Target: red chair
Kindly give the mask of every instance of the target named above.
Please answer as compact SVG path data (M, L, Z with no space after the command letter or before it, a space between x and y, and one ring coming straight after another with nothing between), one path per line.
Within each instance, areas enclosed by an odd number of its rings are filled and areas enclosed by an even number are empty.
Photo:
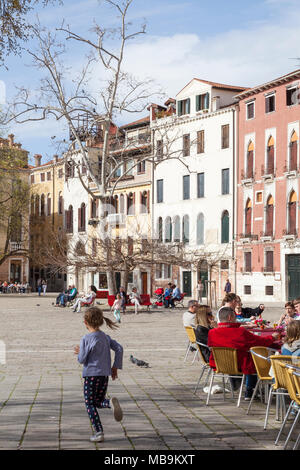
M93 297L91 300L91 301L83 303L81 303L81 306L86 307L92 307L94 304L96 297Z
M186 293L182 293L180 299L174 299L174 303L175 307L179 306L183 308L184 308L184 302L183 304L184 298L186 295Z

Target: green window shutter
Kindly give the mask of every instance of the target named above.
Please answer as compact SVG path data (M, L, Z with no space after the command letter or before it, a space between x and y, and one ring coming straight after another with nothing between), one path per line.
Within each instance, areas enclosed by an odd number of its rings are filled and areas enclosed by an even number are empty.
M221 225L221 243L228 243L229 241L229 216L227 211L223 214L222 218Z
M200 109L200 95L197 95L196 98L196 111L199 111Z
M177 112L178 116L181 116L182 114L182 101L177 101Z
M209 95L208 91L205 95L204 102L204 109L209 109Z
M186 101L186 111L187 109L186 113L189 114L190 114L190 99L189 97Z

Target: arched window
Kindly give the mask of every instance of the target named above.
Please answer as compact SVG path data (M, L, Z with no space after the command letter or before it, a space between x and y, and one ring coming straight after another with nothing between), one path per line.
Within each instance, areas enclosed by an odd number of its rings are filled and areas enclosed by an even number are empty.
M130 215L134 215L135 213L135 193L130 192L127 197L127 214Z
M251 234L252 230L252 203L250 199L248 199L246 204L245 211L245 234L246 236Z
M178 241L179 243L181 238L180 235L180 218L179 216L175 216L173 223L174 225L174 236L173 241L178 243Z
M59 192L58 205L58 212L60 215L63 214L63 197L62 192Z
M253 178L254 174L253 169L253 159L254 149L254 145L252 141L250 141L247 151L246 167L247 169L246 174L246 178Z
M40 212L41 216L45 215L45 196L43 193L41 196L41 207Z
M123 214L125 213L124 196L122 193L120 196L120 213Z
M66 231L69 233L73 233L73 207L71 204L66 212L65 217L66 215Z
M115 213L119 213L119 199L117 195L115 195L112 201L114 209L115 209Z
M163 222L162 217L159 217L158 220L157 225L157 229L158 241L161 242L163 241Z
M78 231L80 231L81 232L86 230L86 208L85 203L82 203L80 207L79 209L78 207Z
M91 199L91 218L93 219L97 217L97 203L95 199Z
M184 244L188 244L189 242L189 216L185 214L182 220L182 241Z
M197 217L197 245L201 245L204 244L204 216L201 212Z
M33 195L31 197L30 208L30 212L33 216L35 213L35 196Z
M165 220L165 243L170 243L172 240L172 224L171 217L168 216Z
M274 210L274 201L272 196L270 195L267 200L266 211L266 224L265 235L268 236L272 236L273 234L273 230Z
M267 169L266 167L267 174L274 174L274 140L272 136L271 136L268 141L267 148Z
M47 216L51 215L51 197L50 193L48 193L47 198Z
M76 255L81 256L87 255L86 254L85 247L82 241L78 241L75 247L75 251Z
M148 213L149 211L149 192L145 190L146 191L141 192L140 195L141 213Z
M229 214L227 210L225 210L222 215L221 220L221 243L229 243Z
M296 132L294 131L293 131L290 142L289 147L290 147L289 164L289 171L296 170L297 170L297 164L298 144L298 136Z
M36 195L35 198L35 214L37 217L40 213L40 199L39 195Z
M296 234L296 218L297 198L297 194L293 190L290 195L290 196L288 204L288 233L291 234Z

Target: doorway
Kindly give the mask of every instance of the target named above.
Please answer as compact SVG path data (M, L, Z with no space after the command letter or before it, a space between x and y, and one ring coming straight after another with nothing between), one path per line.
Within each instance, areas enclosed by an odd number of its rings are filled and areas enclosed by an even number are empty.
M288 276L287 286L288 294L288 300L292 300L298 297L299 296L300 288L300 255L289 255L287 256Z
M141 274L142 294L147 294L148 286L148 273L146 272L142 272Z
M191 282L191 271L183 271L183 292L186 293L186 296L191 297L192 293Z

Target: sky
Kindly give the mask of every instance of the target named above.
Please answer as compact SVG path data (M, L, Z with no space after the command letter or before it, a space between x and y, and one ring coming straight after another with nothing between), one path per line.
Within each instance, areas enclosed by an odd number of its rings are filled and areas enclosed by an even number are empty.
M208 1L198 0L134 0L127 17L132 23L132 30L137 30L141 24L146 23L146 33L129 43L124 56L124 70L141 80L153 78L153 91L162 89L165 95L158 98L164 102L166 97L174 97L194 77L207 80L241 86L250 87L266 82L300 68L300 45L299 40L300 0L213 0ZM95 23L111 28L118 27L119 20L111 8L106 5L104 0L65 0L62 4L56 3L40 9L30 14L29 21L34 23L38 12L40 24L53 31L65 21L72 30L86 37L92 37L91 29ZM55 144L57 136L68 139L67 129L62 122L57 123L52 120L25 124L11 124L7 131L15 134L15 139L28 151L31 158L35 153L42 154L44 162L52 158L59 150ZM38 46L34 40L30 40L24 46L24 51L18 56L9 56L6 61L6 68L0 68L0 79L5 85L7 102L12 101L16 93L16 87L29 87L34 94L39 87L42 73L31 65L32 61L26 49L33 51ZM66 41L67 52L64 61L69 67L68 81L69 85L84 62L88 48L75 42ZM90 80L91 89L99 91L103 85L103 77L100 68L95 68ZM136 120L147 113L116 116L116 124L122 124Z

